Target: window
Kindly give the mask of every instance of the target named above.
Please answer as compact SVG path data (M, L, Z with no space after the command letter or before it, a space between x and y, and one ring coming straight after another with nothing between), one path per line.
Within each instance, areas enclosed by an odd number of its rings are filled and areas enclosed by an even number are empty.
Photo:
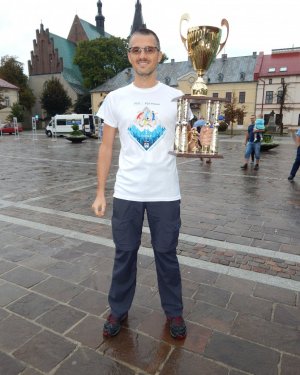
M4 99L4 105L7 107L11 106L10 105L10 99L7 95Z
M221 82L223 81L224 75L221 73L219 73L218 76L218 81Z
M281 84L284 84L285 83L285 79L283 78L281 78Z
M245 72L240 72L240 80L243 81L245 80Z
M287 71L287 67L280 67L280 72L286 72Z
M230 92L226 92L226 100L229 102L233 101L232 100L232 93Z
M171 79L168 75L166 78L165 76L165 84L168 85L170 84Z
M269 84L272 84L272 79L269 79Z
M275 72L275 68L273 67L272 67L268 69L268 72L273 73L271 72Z
M268 104L274 103L273 102L273 91L266 91L265 103Z
M211 95L215 98L218 98L218 93L214 93Z
M239 92L239 103L245 103L245 99L246 93L244 92Z
M277 95L277 104L281 104L282 103L283 95L283 90L278 90Z

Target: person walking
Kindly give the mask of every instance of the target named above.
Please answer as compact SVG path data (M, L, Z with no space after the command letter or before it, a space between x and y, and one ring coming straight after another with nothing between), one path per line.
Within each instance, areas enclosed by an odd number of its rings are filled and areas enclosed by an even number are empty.
M261 145L262 133L263 131L259 129L255 129L255 124L256 116L252 114L250 118L251 122L251 123L248 127L245 139L245 144L246 148L244 158L245 156L245 159L244 164L240 168L246 170L248 167L248 163L251 153L255 152L254 153L255 157L255 163L254 170L259 170L260 154Z
M182 288L180 270L176 251L181 223L180 212L180 202L181 198L175 157L168 152L173 149L177 116L177 98L184 94L180 91L157 81L157 67L162 57L159 39L154 31L145 28L135 31L129 39L128 58L135 73L133 83L109 93L100 108L97 115L104 120L103 138L99 150L97 170L98 184L95 202L91 205L96 216L104 216L106 208L105 187L111 163L114 139L118 129L121 146L119 157L119 166L116 177L113 198L112 230L115 247L115 254L111 285L108 297L110 313L103 327L103 336L112 337L119 333L123 321L127 318L135 293L137 269L137 255L141 241L144 213L147 214L155 260L159 294L171 336L176 339L185 339L187 330L183 316ZM190 119L194 118L190 111Z
M296 157L291 169L290 174L288 178L289 181L293 181L296 174L299 168L300 164L300 129L298 129L296 133L297 134L292 133L293 135L294 140L297 147Z

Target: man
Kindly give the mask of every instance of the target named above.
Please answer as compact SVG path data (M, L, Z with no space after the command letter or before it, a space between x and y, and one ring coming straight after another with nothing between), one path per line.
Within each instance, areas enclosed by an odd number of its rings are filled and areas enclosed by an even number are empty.
M103 216L106 208L105 187L111 163L114 138L118 129L121 145L119 164L114 191L112 223L113 240L116 248L112 279L108 299L111 310L103 329L103 336L110 337L117 335L120 331L122 322L126 319L133 300L136 286L137 254L141 241L144 213L147 213L154 253L161 304L168 322L171 336L177 339L183 339L186 335L186 326L182 316L183 311L181 277L176 251L181 222L180 215L180 194L176 163L176 158L167 152L173 149L177 116L177 103L176 98L180 97L183 93L157 81L157 67L162 57L159 40L156 34L148 29L141 29L133 33L129 41L128 58L135 72L134 83L109 93L98 112L98 116L104 119L103 139L99 151L97 172L98 178L98 185L96 197L92 207L97 216Z
M293 164L290 174L288 178L289 181L293 181L294 178L299 168L300 164L300 129L298 129L296 133L292 133L295 143L297 147L296 158Z
M245 152L245 161L241 168L242 169L246 170L248 168L248 164L249 158L252 153L254 153L255 157L255 161L256 163L254 167L254 170L258 170L259 168L260 154L261 144L262 134L263 130L259 129L255 129L255 124L256 116L252 114L250 118L251 122L251 123L248 127L245 140L246 149Z

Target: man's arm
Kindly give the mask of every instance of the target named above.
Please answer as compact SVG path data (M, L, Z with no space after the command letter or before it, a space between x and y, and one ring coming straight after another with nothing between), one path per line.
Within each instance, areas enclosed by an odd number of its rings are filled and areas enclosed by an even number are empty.
M113 145L116 132L116 128L109 126L104 124L103 131L103 136L101 145L99 149L97 167L97 171L98 183L95 201L92 205L92 209L93 209L96 216L104 216L106 208L105 190L107 178L108 176L111 164L112 156Z

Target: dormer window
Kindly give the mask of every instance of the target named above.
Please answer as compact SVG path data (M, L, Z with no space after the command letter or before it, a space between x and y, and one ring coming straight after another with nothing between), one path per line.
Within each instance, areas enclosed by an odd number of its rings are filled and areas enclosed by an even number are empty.
M270 73L275 72L275 67L272 67L268 69L269 74Z
M218 76L218 81L221 82L223 81L224 75L221 73L219 73Z
M240 72L240 80L243 81L245 80L245 72Z
M171 79L168 75L166 78L165 76L165 84L168 85L170 84Z
M280 67L280 72L286 72L287 71L287 67Z

